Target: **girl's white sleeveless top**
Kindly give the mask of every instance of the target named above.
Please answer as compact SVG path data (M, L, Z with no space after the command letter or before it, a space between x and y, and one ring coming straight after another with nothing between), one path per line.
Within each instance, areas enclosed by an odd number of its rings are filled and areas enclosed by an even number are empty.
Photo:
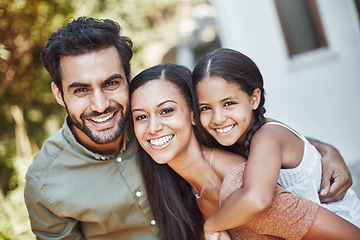
M284 124L277 122L270 122L265 125L277 125L285 128L292 132L304 142L304 151L302 161L297 167L289 169L281 169L278 181L285 189L296 195L304 197L317 203L344 218L360 228L360 201L355 192L351 189L348 190L344 198L336 202L324 203L320 203L319 197L318 195L320 190L322 171L321 159L322 157L315 147L303 136Z

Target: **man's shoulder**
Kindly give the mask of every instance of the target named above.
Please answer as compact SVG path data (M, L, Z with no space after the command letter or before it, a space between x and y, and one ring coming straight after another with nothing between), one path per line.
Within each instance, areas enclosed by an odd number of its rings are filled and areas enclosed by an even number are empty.
M27 172L27 176L35 179L40 177L42 173L50 167L52 162L60 156L66 147L69 143L64 136L63 132L64 128L61 128L51 136L45 140L39 152L35 155L34 159Z

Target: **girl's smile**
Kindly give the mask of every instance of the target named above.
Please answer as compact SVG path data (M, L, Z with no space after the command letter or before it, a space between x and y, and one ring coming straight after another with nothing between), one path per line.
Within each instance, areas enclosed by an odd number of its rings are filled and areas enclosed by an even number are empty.
M223 146L230 146L238 142L242 142L246 137L247 132L250 130L254 121L253 110L257 109L257 101L253 100L259 96L250 96L240 88L239 84L228 81L221 77L213 76L212 77L206 78L200 81L197 86L196 91L199 101L200 117L202 126ZM255 90L254 93L256 95Z

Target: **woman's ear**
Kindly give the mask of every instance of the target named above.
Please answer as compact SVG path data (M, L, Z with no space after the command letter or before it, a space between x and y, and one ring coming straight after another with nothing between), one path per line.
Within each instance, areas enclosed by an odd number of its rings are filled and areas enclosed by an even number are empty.
M192 110L191 115L191 122L193 126L197 126L196 125L194 117L194 113Z
M250 98L250 102L253 110L256 110L258 107L260 103L261 99L261 90L258 88L256 88L253 92L253 93Z
M64 103L62 95L60 90L53 81L51 84L52 91L58 103L64 107L65 107L65 103Z

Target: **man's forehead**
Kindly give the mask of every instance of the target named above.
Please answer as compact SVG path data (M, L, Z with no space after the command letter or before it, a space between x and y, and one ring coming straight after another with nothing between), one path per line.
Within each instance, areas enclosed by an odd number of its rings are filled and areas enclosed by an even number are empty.
M115 48L109 48L104 50L73 56L65 56L60 59L61 73L62 80L65 85L70 85L73 81L78 82L90 84L99 84L106 81L114 76L117 78L126 80L125 72L118 56L118 54Z

